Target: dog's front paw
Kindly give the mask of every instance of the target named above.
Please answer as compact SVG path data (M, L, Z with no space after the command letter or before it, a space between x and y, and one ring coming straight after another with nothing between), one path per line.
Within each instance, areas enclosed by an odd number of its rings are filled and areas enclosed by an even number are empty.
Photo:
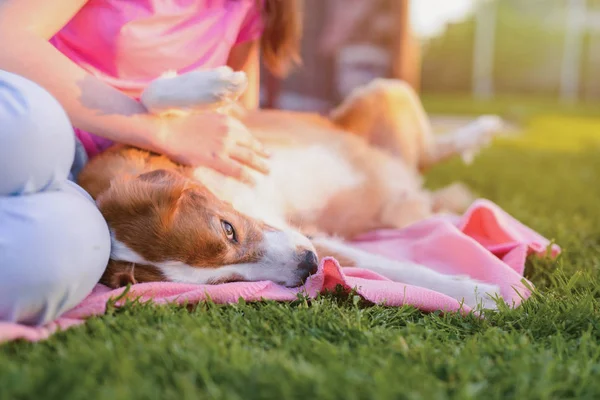
M451 297L473 309L491 309L496 310L498 307L496 300L496 298L502 299L501 294L500 286L480 282L467 277L455 277L452 287L448 293Z
M247 78L245 72L236 72L226 66L213 69L194 71L179 75L169 73L150 83L143 93L140 100L149 111L156 114L186 112L209 109L215 109L236 101L243 93L247 86Z
M220 102L229 100L234 101L238 99L243 93L247 87L248 82L246 74L242 71L236 72L229 67L225 66L213 70L192 72L190 76L190 81L195 82L197 90L205 89L206 99L208 103Z

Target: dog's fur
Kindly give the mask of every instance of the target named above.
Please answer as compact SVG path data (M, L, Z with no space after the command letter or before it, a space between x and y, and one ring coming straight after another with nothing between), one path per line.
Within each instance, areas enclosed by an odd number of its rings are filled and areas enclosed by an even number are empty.
M344 266L367 268L394 280L439 291L474 306L480 301L490 308L496 304L484 293L499 294L498 287L462 277L445 276L419 265L398 262L352 248L346 241L371 230L381 228L401 228L439 212L461 212L473 200L467 189L457 185L432 193L422 188L420 171L457 154L475 149L489 139L496 122L486 119L452 134L434 136L416 94L404 83L393 80L379 80L357 90L327 118L316 115L281 111L251 111L238 117L272 154L270 175L257 177L258 185L251 187L204 167L192 168L177 165L165 157L134 148L117 145L92 160L81 173L79 182L94 197L110 228L113 241L111 260L101 282L113 287L130 283L162 280L193 283L219 283L237 281L271 280L287 286L299 286L316 268L315 251L320 257L333 256ZM222 102L210 94L240 93L239 74L221 68L216 75L197 75L199 92L194 95L205 105ZM164 110L168 108L158 103L169 97L150 92L143 98L150 109Z

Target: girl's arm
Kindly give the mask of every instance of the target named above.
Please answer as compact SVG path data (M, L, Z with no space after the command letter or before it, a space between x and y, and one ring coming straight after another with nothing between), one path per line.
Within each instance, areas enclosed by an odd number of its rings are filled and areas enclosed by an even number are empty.
M260 42L257 40L239 44L233 47L228 60L228 65L236 71L243 71L247 74L248 80L248 88L240 100L245 107L249 109L255 109L259 107L260 91Z
M48 41L58 31L83 7L87 0L0 0L0 39L2 46L0 53L0 68L17 74L37 83L51 93L61 104L69 116L74 126L117 142L131 145L164 154L182 164L207 166L229 176L248 182L252 181L251 170L267 173L266 155L261 145L241 123L226 116L215 113L160 119L148 113L143 105L87 73L53 47Z
M159 151L155 123L140 103L90 75L53 47L48 40L66 24L85 4L87 0L0 0L0 39L2 46L0 53L0 69L15 73L36 82L50 92L64 107L74 126L115 141L153 150Z

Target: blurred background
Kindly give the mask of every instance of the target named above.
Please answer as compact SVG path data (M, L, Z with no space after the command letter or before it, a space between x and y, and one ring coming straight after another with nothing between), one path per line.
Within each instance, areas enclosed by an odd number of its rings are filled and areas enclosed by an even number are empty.
M535 113L564 113L600 115L600 0L304 0L303 65L285 80L277 80L264 71L261 98L264 107L325 112L340 102L352 89L377 77L391 77L406 80L419 92L428 111L437 114L470 114L497 113L516 122Z

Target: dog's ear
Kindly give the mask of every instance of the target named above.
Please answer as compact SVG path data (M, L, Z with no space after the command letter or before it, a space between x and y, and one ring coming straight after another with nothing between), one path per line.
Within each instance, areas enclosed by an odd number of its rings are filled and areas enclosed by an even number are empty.
M153 183L159 184L178 180L182 178L181 174L175 171L163 169L160 169L148 172L138 175L136 178L144 182Z
M159 169L153 171L134 176L122 176L113 180L109 189L98 196L97 204L111 228L116 229L116 225L123 221L129 221L133 218L146 215L158 207L162 210L161 215L171 216L175 211L179 200L182 194L189 185L189 180L179 172L165 169Z
M161 272L158 268L150 265L139 264L123 261L113 260L111 259L99 283L101 283L114 289L127 286L129 284L133 285L138 283L167 281L166 277Z
M130 284L133 285L137 283L135 276L135 264L127 262L112 260L111 259L100 281L101 283L113 288L125 287Z

